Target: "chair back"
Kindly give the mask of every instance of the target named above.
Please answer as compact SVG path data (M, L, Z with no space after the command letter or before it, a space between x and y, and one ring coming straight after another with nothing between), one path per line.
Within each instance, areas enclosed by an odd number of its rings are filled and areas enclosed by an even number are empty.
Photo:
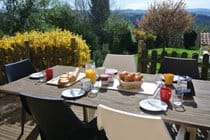
M29 59L25 59L14 63L6 64L5 67L5 73L7 77L8 81L9 82L10 82L20 79L33 73L37 71L35 69L34 67Z
M136 72L137 70L137 66L136 64L134 55L123 55L111 54L107 54L103 64L104 67L109 68L113 68L118 70L121 71Z
M161 66L159 72L162 73L172 73L178 75L185 76L189 76L194 79L200 79L199 71L198 66L198 64L196 60L194 59L184 58L168 57L164 57L162 61Z
M109 140L130 140L128 139L137 140L141 139L146 140L168 140L172 139L162 119L159 117L139 115L134 114L114 109L108 107L103 105L99 105L98 107L97 114L98 112L97 121L98 129L102 130L103 128L105 131L106 135Z
M3 67L5 67L5 72L8 82L10 82L15 81L31 74L35 72L36 72L36 71L33 65L29 59L25 59L14 63L7 64ZM21 102L24 108L28 114L32 114L31 113L24 99L20 95Z
M33 117L35 121L38 125L39 126L42 139L54 140L58 140L58 139L62 140L73 139L78 139L72 135L78 131L76 130L78 130L85 127L84 125L85 123L80 120L74 113L69 106L63 100L59 99L49 99L33 97L25 96L24 97L31 111Z

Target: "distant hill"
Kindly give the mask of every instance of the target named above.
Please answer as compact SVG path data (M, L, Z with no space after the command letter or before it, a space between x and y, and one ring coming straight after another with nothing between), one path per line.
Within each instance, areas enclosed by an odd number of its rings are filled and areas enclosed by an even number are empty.
M198 24L209 24L210 26L210 16L199 14L193 14L194 20L195 23Z
M193 14L194 19L194 23L198 25L206 25L206 26L210 27L210 9L202 9L198 8L200 9L188 9L186 10ZM127 9L123 10L115 10L112 12L120 14L122 17L134 24L136 23L136 19L141 19L144 15L146 12L146 10L138 10ZM210 28L207 28L209 29L210 29Z
M194 14L203 15L210 16L210 9L196 8L198 9L188 9L186 10Z
M198 8L194 8L196 9L187 9L187 11L194 14L210 16L210 9ZM122 13L122 14L126 13L133 14L145 14L146 10L138 9L133 10L135 9L124 9L122 10L114 10L114 12Z

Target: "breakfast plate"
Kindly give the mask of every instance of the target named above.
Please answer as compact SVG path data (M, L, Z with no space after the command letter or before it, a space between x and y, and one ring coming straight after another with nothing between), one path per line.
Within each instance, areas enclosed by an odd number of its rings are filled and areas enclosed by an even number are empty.
M166 111L168 106L166 103L160 100L156 99L144 99L146 100L142 100L139 102L139 106L143 109L147 110L148 111Z
M78 88L70 88L65 90L61 93L62 97L70 99L76 99L81 97L85 95L86 94L85 90Z
M44 77L44 76L43 72L35 72L37 73L32 73L29 77L32 79L39 79L43 77Z

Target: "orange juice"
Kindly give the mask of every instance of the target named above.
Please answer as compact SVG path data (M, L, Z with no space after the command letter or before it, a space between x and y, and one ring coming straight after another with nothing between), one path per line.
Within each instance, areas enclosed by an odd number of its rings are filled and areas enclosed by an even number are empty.
M85 71L86 77L87 78L88 78L92 81L90 82L95 82L96 80L96 71L93 69L88 69Z
M172 85L174 76L174 74L170 73L166 73L165 75L164 73L165 84L168 85Z

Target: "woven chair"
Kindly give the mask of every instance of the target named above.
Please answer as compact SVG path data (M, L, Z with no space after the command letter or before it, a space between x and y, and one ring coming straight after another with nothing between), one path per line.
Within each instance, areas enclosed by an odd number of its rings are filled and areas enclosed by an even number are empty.
M182 76L189 76L194 79L200 79L199 71L198 66L197 60L193 59L185 58L167 57L164 57L162 61L161 66L159 72L162 73L171 73Z
M118 70L121 71L136 72L137 70L137 66L136 64L134 55L123 55L111 54L107 54L103 64L103 67L109 68L113 68Z
M38 126L40 131L40 135L42 140L71 140L69 139L76 140L93 140L97 138L98 131L97 126L96 119L93 119L90 123L86 123L80 120L74 113L66 102L62 99L38 98L40 97L38 97L26 96L22 95L31 111L32 116Z
M5 70L5 72L8 82L12 82L22 78L31 74L35 72L36 72L36 71L33 65L29 59L25 59L14 63L7 64L4 66ZM24 133L24 126L26 117L26 113L29 113L27 114L31 115L31 113L28 107L23 98L20 97L22 105L21 116L21 132L18 139L20 139L20 138Z

